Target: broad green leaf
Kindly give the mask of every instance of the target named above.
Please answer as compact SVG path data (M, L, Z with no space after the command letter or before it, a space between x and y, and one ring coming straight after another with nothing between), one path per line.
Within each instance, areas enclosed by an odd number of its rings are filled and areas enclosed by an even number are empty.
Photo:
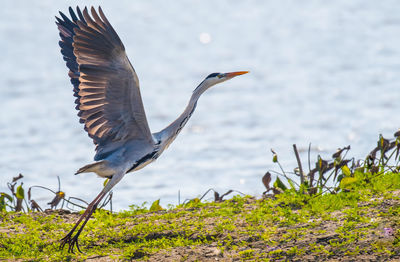
M277 177L275 183L274 181L274 186L275 188L279 188L283 190L283 191L287 190L287 188L279 178L280 177Z
M6 207L4 195L1 195L0 198L0 211L6 211Z
M185 204L186 207L195 207L199 205L200 203L201 205L201 200L199 198L196 198L192 199Z
M347 165L345 165L341 167L341 169L345 177L349 177L351 176L351 172Z
M10 195L3 192L0 194L0 198L1 197L5 198L3 197L7 198L11 203L12 201L12 197Z
M150 212L163 210L164 209L160 206L159 201L160 203L160 199L159 199L155 201L154 201L151 206L149 212L150 210Z
M355 183L356 181L357 183L357 178L353 177L343 177L340 183L340 187L343 189L347 189L351 187L351 185Z
M321 159L320 155L318 155L318 167L320 171L322 168L322 157Z
M22 185L21 185L17 187L16 196L18 199L24 199L24 188L23 190Z

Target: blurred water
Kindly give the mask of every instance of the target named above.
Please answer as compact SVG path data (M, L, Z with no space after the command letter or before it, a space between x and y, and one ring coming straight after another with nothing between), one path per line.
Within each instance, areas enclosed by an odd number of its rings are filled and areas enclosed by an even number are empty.
M296 143L303 151L311 141L315 149L311 155L329 155L339 147L352 144L352 155L361 159L374 145L379 133L391 137L400 125L400 91L400 5L398 1L252 1L142 1L98 1L126 46L127 52L141 80L142 94L150 126L153 132L160 130L181 113L194 88L208 73L250 69L251 73L220 85L206 93L201 99L194 115L173 145L154 163L142 170L128 175L114 190L114 205L117 209L127 209L128 205L161 199L161 205L177 204L179 189L182 199L196 197L212 187L221 192L233 189L259 196L264 189L260 181L265 171L272 168L270 148L278 152L281 163L289 169L296 166L291 144ZM37 184L57 190L56 176L60 176L63 190L70 196L80 197L91 201L101 188L103 181L92 174L72 175L78 168L92 161L94 146L78 122L66 67L59 52L57 31L53 16L82 1L59 3L52 1L18 1L4 0L0 12L0 48L2 52L0 66L0 157L0 192L6 190L5 183L20 172L25 175L25 187ZM51 197L47 192L36 190L32 195L44 205Z

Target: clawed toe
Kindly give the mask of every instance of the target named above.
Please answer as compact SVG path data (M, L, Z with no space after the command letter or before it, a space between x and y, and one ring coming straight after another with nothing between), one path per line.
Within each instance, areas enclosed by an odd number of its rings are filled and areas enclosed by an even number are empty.
M61 241L60 245L60 249L64 248L67 243L68 245L68 252L73 253L74 253L74 249L75 245L77 249L80 253L83 253L80 249L78 242L78 238L86 224L95 210L98 204L104 196L107 193L101 192L100 193L89 205L85 211L80 217L73 228L72 229L65 237L60 240ZM74 236L75 229L77 231Z
M81 253L83 253L80 249L78 242L78 235L73 236L75 237L70 237L73 235L69 233L65 237L61 239L60 249L63 249L66 244L68 244L68 252L73 253L74 253L74 248L76 245L77 250Z

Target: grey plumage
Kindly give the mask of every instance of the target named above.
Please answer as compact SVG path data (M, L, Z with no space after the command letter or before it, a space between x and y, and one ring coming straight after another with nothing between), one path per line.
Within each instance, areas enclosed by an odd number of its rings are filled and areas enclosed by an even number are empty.
M126 55L124 45L99 6L98 14L92 6L90 16L86 7L82 12L77 6L76 13L69 7L69 12L71 19L60 12L61 18L56 17L61 39L59 43L63 57L69 70L68 74L72 83L78 115L85 130L96 146L95 162L80 168L76 173L94 172L103 177L111 178L99 195L94 199L72 229L62 240L61 247L68 243L70 252L72 253L75 245L79 251L78 238L86 223L103 197L120 181L125 174L142 168L156 159L173 141L190 118L197 104L199 98L209 87L248 72L246 71L227 73L214 73L208 76L194 91L185 110L175 121L159 132L151 134L141 98L138 78L135 71ZM74 236L75 229L82 223L78 231Z

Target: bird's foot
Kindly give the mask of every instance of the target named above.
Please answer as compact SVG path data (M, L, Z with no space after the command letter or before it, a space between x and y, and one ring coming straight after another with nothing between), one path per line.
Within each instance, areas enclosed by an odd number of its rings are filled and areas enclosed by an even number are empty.
M72 229L65 237L60 240L60 249L64 248L67 243L68 245L68 252L73 253L74 253L74 248L76 245L77 250L81 253L83 253L80 249L78 242L78 238L82 231L84 227L90 218L92 214L95 210L98 204L104 196L107 193L101 192L88 206L84 213L82 214ZM75 230L79 227L78 231L74 234Z
M80 249L78 242L78 240L79 234L74 234L76 235L72 236L73 235L73 231L70 231L65 237L61 239L60 249L63 249L66 244L68 244L68 252L73 253L74 253L74 249L75 245L77 249L80 253L83 253Z

